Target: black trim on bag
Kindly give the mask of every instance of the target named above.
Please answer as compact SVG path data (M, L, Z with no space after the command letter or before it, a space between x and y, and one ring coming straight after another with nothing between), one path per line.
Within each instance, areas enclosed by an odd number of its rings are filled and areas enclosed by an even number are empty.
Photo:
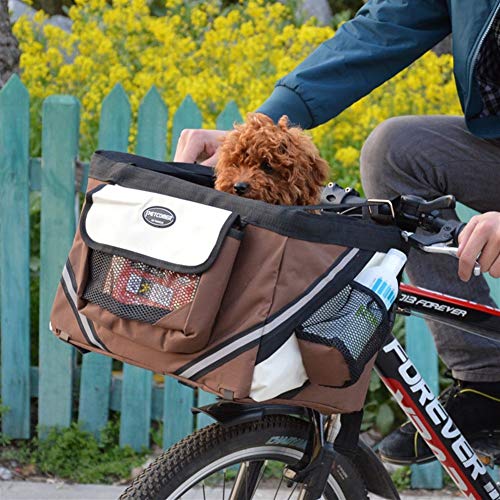
M172 176L209 187L213 187L215 179L213 168L197 164L177 162L164 162L137 155L113 151L99 150L94 153L100 155L110 160L117 162L135 166L139 168L150 170L155 172Z
M228 236L238 240L239 241L241 241L243 239L244 233L242 230L243 229L238 229L234 227L231 227L228 232L227 234Z
M79 316L78 311L76 307L73 302L68 290L66 284L62 278L61 278L60 282L68 303L69 303L82 333L84 336L88 344L94 345L88 336Z
M68 342L83 356L91 352L91 351L88 350L83 348L84 347L77 346L73 344L71 344L71 340Z
M356 219L332 213L322 215L278 205L272 205L261 201L249 199L218 191L202 185L196 185L196 178L189 179L189 173L182 179L156 172L144 165L134 164L125 161L127 157L123 157L122 162L118 163L106 152L98 152L92 156L90 177L105 182L111 182L127 187L163 194L228 210L240 214L243 222L252 224L295 239L321 243L333 244L366 250L386 252L391 248L401 249L404 245L398 228L378 225L370 221Z
M117 247L97 242L91 239L86 230L86 220L89 212L93 204L93 195L97 192L106 187L106 184L95 187L86 193L86 200L82 212L80 220L80 233L85 244L93 250L101 251L108 254L120 256L135 261L144 263L151 266L180 273L197 274L203 273L211 267L218 256L226 237L232 237L241 240L243 236L242 232L235 227L238 223L239 217L235 212L231 213L225 223L221 228L216 242L209 256L205 262L196 266L189 266L173 263Z
M73 271L71 262L70 261L68 257L66 264L66 268L72 284L73 288L76 294L77 292L77 288L78 290L76 278Z
M310 314L309 304L315 300L316 295L307 305L285 320L270 333L262 337L262 335L201 369L189 378L195 380L203 376L257 345L261 345L257 356L258 358L262 348L267 355L255 363L262 361L274 353L276 349L271 350L270 345L275 346L275 337L282 343L287 340L296 327L301 322L296 319L303 320L304 315ZM270 323L289 309L317 286L352 249L348 249L339 256L331 267L316 280L298 297L264 321L219 344L199 357L191 361L174 372L174 375L183 376L182 373L223 348L233 343ZM372 252L359 251L345 267L318 294L323 297L324 292L330 290L330 285L338 289L338 277L346 282L352 280L373 256ZM304 313L304 309L309 312Z
M61 285L67 300L74 314L76 320L79 326L81 331L85 338L88 344L97 347L101 347L95 345L90 339L83 325L79 316L79 313L75 305L72 300L68 290L65 283L63 279L61 279ZM109 351L99 338L99 337L95 336L99 341L104 349L109 352ZM89 326L91 323L89 319Z
M292 317L286 320L274 333L262 338L261 343L255 364L261 363L274 354L274 353L291 335L297 326L307 319L315 310L321 307L337 293L348 285L373 256L372 252L365 255L357 255L330 283L326 285L324 289L308 302L306 307L303 308ZM332 295L333 289L337 292ZM339 259L346 253L344 252ZM356 259L362 259L357 262Z
M61 284L67 300L71 307L79 325L83 335L87 341L91 345L96 346L95 342L91 341L82 322L80 318L80 313L69 292L63 277L61 277ZM77 283L76 278L74 274L70 260L68 259L65 267L68 273L73 289L74 293L78 296L77 291ZM95 329L93 322L88 318L86 318L90 329L92 334L99 343L98 347L109 352L108 348L106 346L102 341L98 335Z
M303 385L297 388L290 390L278 395L273 397L272 399L291 399L297 395L306 388L312 384L309 380L306 380Z
M261 339L261 344L258 351L255 363L256 365L264 361L273 355L284 343L288 341L291 336L295 333L294 329L287 328L285 324L282 330L281 326L276 330L272 333Z
M173 312L173 310L161 306L156 307L143 304L125 304L117 300L113 297L98 290L93 289L91 293L93 298L88 297L85 292L83 298L89 302L97 305L102 308L123 319L131 321L137 321L149 324L154 326L156 323L167 315ZM148 316L148 321L138 318ZM102 305L106 303L106 307Z

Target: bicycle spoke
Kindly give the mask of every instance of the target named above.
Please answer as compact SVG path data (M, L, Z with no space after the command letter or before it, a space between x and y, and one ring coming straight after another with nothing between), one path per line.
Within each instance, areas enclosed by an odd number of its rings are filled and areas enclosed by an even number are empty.
M290 494L287 499L287 500L291 500L292 496L296 489L298 485L298 483L294 483L296 484L294 485Z
M254 495L265 461L256 460L258 461L246 462L241 463L230 494L227 500L250 500Z
M273 500L276 500L282 483L283 481L283 473L280 479L280 483L279 481L278 487L275 494L273 498Z
M204 481L202 484L203 498L205 500L206 500L205 487Z
M268 461L266 460L265 460L263 465L261 468L257 482L254 491L258 491L257 490L264 475L265 469L267 465Z
M223 480L223 500L225 500L225 491L226 479L226 475L227 469L224 469Z
M248 471L245 475L245 500L249 500L248 497Z
M306 493L305 485L303 484L301 484L301 486L297 500L303 500L304 497ZM324 496L320 497L323 498L323 497Z

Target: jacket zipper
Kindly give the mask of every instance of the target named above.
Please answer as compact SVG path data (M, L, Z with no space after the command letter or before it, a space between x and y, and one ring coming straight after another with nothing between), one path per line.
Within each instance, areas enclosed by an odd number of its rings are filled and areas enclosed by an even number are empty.
M469 90L465 111L468 107L470 102L470 92L472 85L472 78L473 78L478 56L481 48L486 38L489 33L492 26L500 9L500 0L499 0L497 4L494 9L493 13L487 26L480 38L477 48L475 49L475 53L471 64L471 68L469 74Z

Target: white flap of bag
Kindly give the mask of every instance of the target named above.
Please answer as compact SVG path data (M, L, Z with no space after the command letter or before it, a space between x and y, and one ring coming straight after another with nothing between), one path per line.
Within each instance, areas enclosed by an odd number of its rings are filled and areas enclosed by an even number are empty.
M158 262L186 268L196 268L205 264L218 249L225 235L236 218L235 214L227 210L169 196L115 185L106 185L87 194L87 210L83 212L81 227L84 241L92 248L109 252L118 249L132 259L145 256Z

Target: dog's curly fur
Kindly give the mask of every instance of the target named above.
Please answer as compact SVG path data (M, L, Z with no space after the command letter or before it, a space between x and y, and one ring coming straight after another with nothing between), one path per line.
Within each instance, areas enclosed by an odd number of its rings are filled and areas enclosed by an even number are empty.
M308 135L298 127L291 127L286 116L281 117L277 125L268 116L258 113L249 113L244 124L236 125L234 130L226 135L220 148L219 158L215 168L216 179L215 188L222 191L273 204L288 205L313 205L318 203L322 187L327 179L329 170L327 162L321 158L317 149Z

